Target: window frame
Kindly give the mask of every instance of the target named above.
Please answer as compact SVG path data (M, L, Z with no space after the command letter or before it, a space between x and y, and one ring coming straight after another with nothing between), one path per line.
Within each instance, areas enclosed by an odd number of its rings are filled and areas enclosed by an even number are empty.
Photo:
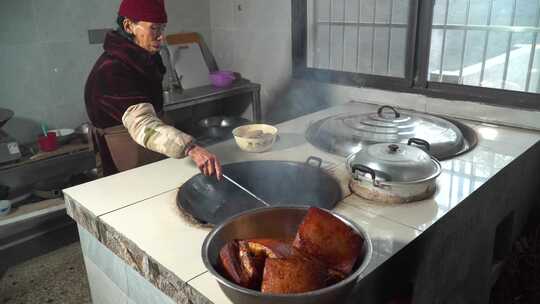
M297 79L311 80L360 87L369 87L400 92L416 93L431 97L478 102L498 106L525 109L540 110L540 93L534 93L439 82L428 81L429 61L429 55L431 44L432 23L435 0L411 0L409 10L409 20L407 34L407 45L404 78L339 71L307 67L307 0L292 0L292 49L293 77Z

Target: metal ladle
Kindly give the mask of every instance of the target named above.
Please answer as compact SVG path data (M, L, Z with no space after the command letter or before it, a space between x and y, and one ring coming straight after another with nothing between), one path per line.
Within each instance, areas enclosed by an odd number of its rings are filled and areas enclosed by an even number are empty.
M223 177L230 182L248 194L257 200L262 203L266 206L270 207L270 204L269 204L265 201L254 194L241 185L225 174L222 174Z

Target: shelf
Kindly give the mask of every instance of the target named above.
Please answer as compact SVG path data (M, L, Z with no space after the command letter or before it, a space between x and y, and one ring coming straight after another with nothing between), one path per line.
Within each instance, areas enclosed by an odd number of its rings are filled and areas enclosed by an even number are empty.
M6 226L31 219L37 217L44 216L50 213L65 209L65 206L63 198L59 198L55 199L51 199L29 204L22 205L12 210L8 215L0 217L0 229Z

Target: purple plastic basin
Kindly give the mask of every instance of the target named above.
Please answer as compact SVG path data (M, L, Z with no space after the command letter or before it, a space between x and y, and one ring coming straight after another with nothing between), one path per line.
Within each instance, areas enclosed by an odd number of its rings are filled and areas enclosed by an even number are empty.
M216 87L225 87L230 86L235 79L234 73L230 71L218 71L209 74L209 78L212 84Z

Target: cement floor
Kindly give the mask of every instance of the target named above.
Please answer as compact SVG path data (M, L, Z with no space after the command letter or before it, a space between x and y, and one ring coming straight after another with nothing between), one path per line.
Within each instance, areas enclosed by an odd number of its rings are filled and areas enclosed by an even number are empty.
M81 250L79 243L75 243L44 255L35 258L10 268L0 277L0 304L68 303L87 304L92 303Z

